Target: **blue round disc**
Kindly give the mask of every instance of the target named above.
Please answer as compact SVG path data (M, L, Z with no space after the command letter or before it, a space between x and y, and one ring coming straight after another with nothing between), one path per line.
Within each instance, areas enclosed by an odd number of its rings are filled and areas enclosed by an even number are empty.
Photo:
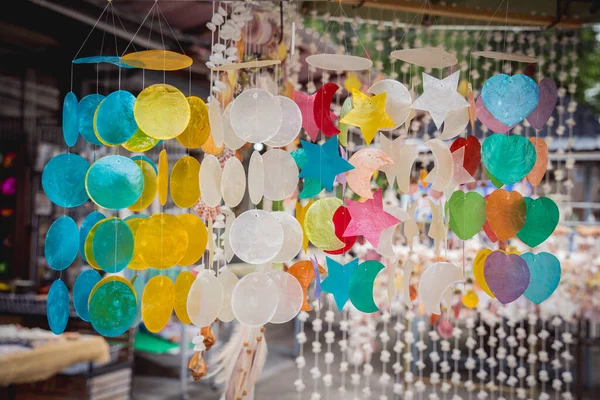
M142 160L147 162L152 166L158 176L158 170L156 164L151 159L146 156L142 155L136 155L131 157L131 160L135 161L136 160Z
M101 280L101 275L95 270L91 269L80 273L75 282L73 289L73 299L74 307L77 313L82 320L88 322L90 321L89 306L88 308L90 294L94 286Z
M62 280L55 280L48 293L47 302L47 317L50 328L54 334L58 335L64 332L68 321L70 310L70 302L68 289Z
M102 145L102 144L95 135L93 127L93 120L96 109L105 96L98 94L90 94L81 99L78 106L79 128L79 133L90 143L96 145Z
M73 263L77 255L79 247L79 230L74 220L67 216L62 216L53 223L46 234L44 249L46 260L51 269L59 271L63 270Z
M134 113L133 109L136 98L129 91L119 90L108 95L98 107L96 118L96 131L101 140L111 145L119 145L125 142L134 135L138 128L137 124L134 118Z
M90 231L96 223L106 218L103 213L98 212L94 211L89 213L82 222L79 233L79 252L83 260L87 262L84 249L86 239Z
M130 262L133 256L134 248L134 237L127 223L121 219L117 218L109 218L102 223L97 229L92 240L92 249L95 261L100 268L109 273L116 273L122 271Z
M132 281L133 286L136 294L137 302L137 312L132 326L135 327L141 322L142 316L142 298L143 290L145 286L145 280L142 276L138 274Z
M122 281L120 277L109 277L98 283L93 291L89 301L89 305L90 321L94 329L100 334L106 337L113 337L118 336L126 332L133 325L137 310L137 306L136 297L131 285Z
M78 101L76 96L73 92L69 92L65 97L63 103L63 112L62 116L63 120L63 133L64 139L68 147L74 146L78 140L79 130Z
M129 158L117 155L111 155L98 160L90 167L85 179L85 184L89 197L98 205L106 209L115 210L126 208L132 205L138 200L142 193L144 184L144 180L142 172L136 163Z
M49 161L44 168L42 175L42 187L47 197L55 204L61 207L71 208L79 206L88 201L88 195L86 191L85 184L86 174L90 165L85 159L76 154L60 154Z
M121 57L115 56L92 56L80 58L73 60L73 64L90 64L107 63L124 68L136 68L124 63L121 61Z

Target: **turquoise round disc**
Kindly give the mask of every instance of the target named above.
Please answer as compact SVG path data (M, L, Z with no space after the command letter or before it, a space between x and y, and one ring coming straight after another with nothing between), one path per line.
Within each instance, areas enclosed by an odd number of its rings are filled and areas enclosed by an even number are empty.
M54 334L58 335L64 332L68 321L70 310L69 292L65 284L62 280L55 280L48 293L47 302L47 317L50 328Z
M81 99L78 106L79 128L79 133L90 143L96 145L102 145L102 144L95 135L93 127L93 120L96 109L105 96L98 94L90 94Z
M80 273L75 282L73 289L73 299L74 307L77 313L82 320L88 322L90 321L89 306L88 308L90 294L94 286L101 280L101 275L95 270L91 269Z
M87 215L82 222L79 233L79 252L83 260L87 262L85 255L84 246L85 246L85 242L90 231L96 223L106 218L102 213L94 211Z
M89 300L89 307L90 321L94 329L100 334L106 337L113 337L118 336L126 332L132 325L136 316L137 308L136 296L130 286L123 282L118 280L112 280L99 285Z
M133 256L134 246L134 237L129 227L124 220L116 218L110 218L102 223L97 229L92 240L92 251L97 264L103 270L109 273L116 273L121 271L127 267Z
M131 157L131 160L135 161L136 160L142 160L148 162L153 168L157 174L158 176L158 169L155 163L149 158L143 155L136 155Z
M90 165L85 159L76 154L60 154L49 161L44 168L42 175L42 187L47 197L55 204L61 207L70 208L80 206L88 200L88 195L86 191L85 182L86 174ZM135 163L134 164L139 171L139 169Z
M144 214L133 214L129 216L125 218L124 217L124 221L128 221L132 219L141 218L148 218L148 215Z
M127 65L121 61L121 57L115 56L92 56L80 58L73 60L73 64L90 64L107 63L112 64L119 67L126 68L136 68L133 66Z
M138 128L134 118L133 108L136 98L129 91L119 90L108 95L98 108L96 119L96 129L98 134L103 141L112 145L119 145L125 142L134 135Z
M68 147L74 146L78 140L79 130L78 101L76 96L73 92L69 92L65 97L63 103L63 111L62 115L63 121L63 133L64 139Z
M85 187L90 198L98 205L106 209L115 210L126 208L135 203L141 195L144 184L144 180L142 172L136 163L129 158L117 155L111 155L98 160L90 167L85 179Z
M53 223L46 234L44 249L46 260L51 269L59 271L63 270L73 263L77 255L79 247L79 231L77 225L72 218L66 216L62 216Z
M133 281L133 286L136 294L137 300L137 312L132 326L135 327L141 322L142 316L142 296L145 284L145 279L141 275L137 275Z

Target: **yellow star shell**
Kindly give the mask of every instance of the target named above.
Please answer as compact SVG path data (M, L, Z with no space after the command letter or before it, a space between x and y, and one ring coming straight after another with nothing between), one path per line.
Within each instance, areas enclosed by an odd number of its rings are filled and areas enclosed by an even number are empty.
M369 96L355 89L352 89L353 109L339 122L359 127L368 146L370 144L379 129L387 128L391 128L395 126L393 121L385 111L386 98L387 96L385 92L373 96Z
M315 201L311 199L305 206L302 206L299 200L296 205L296 219L300 224L302 228L303 234L303 238L302 247L305 253L308 248L308 244L309 240L304 227L304 222L305 216L307 211L314 202Z

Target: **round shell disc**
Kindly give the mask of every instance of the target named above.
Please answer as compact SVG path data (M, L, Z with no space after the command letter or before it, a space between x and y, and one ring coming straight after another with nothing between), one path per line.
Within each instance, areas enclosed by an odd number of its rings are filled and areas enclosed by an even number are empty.
M276 201L285 199L292 195L297 188L299 172L297 165L292 156L286 151L279 149L273 149L266 152L262 157L265 171L269 172L265 174L264 191L264 197L270 200Z
M248 191L251 202L256 205L261 201L264 193L265 179L265 175L263 159L258 151L254 151L251 156L248 169Z
M245 171L243 166L239 159L235 157L230 157L225 163L223 170L221 182L221 191L224 202L230 208L236 207L242 200L244 196L246 188L246 180Z
M57 280L53 282L48 293L47 302L47 317L50 328L54 334L58 335L63 333L67 324L70 312L70 300L68 288L62 280Z
M168 156L166 150L164 149L159 153L158 175L157 184L159 200L160 204L164 206L166 203L168 194L169 174Z
M156 174L158 175L158 169L155 163L151 159L144 155L136 155L129 158L133 161L140 160L142 160L148 162L153 168Z
M426 68L443 68L450 67L458 63L457 57L439 47L425 47L423 48L417 48L397 50L393 51L390 55L392 57L411 64Z
M70 208L77 207L86 202L89 198L85 186L86 174L90 166L87 160L76 154L60 154L49 161L44 168L42 175L42 186L45 194L53 203L61 207Z
M283 244L279 252L271 262L280 263L287 262L295 258L302 248L303 234L302 228L299 222L291 215L285 212L273 212L272 214L282 226L284 234Z
M300 132L302 125L302 114L300 108L294 101L287 97L283 96L276 96L276 99L279 103L282 109L282 123L276 134L270 139L264 142L267 146L276 147L283 147L294 141Z
M277 287L279 299L275 314L270 321L271 323L280 324L287 322L294 318L300 312L303 303L304 295L301 285L295 277L288 273L283 271L272 271L267 274L275 283Z
M77 225L73 219L67 216L62 216L55 221L49 229L46 235L44 247L46 260L49 266L54 270L60 271L65 269L72 264L76 257L79 249L79 231Z
M133 152L144 152L149 150L153 148L161 142L160 140L151 137L145 134L142 130L138 128L132 137L125 142L122 146L128 151Z
M98 145L102 145L94 133L93 124L94 115L98 106L105 98L105 96L98 94L90 94L81 99L78 105L79 133L91 144Z
M264 89L248 89L239 95L232 103L230 114L230 122L233 129L239 138L252 143L258 143L266 141L274 137L277 133L281 125L283 116L282 109L277 99Z
M83 260L87 263L87 260L85 256L85 252L84 248L86 240L90 231L95 224L102 220L106 218L102 213L94 211L87 215L82 222L79 232L79 252Z
M159 269L167 269L179 263L187 252L188 244L188 234L184 225L178 218L168 214L155 214L146 220L138 229L136 236L140 251L140 255L145 262L151 267Z
M92 201L101 207L112 210L116 210L129 207L135 203L140 197L143 191L144 185L144 179L142 171L136 163L129 158L117 155L110 155L102 158L96 161L89 169L85 178L85 186L88 194Z
M165 140L174 138L183 133L190 121L190 106L184 94L176 88L170 85L164 84L156 84L146 88L139 94L134 106L135 120L140 128L149 136L161 140Z
M239 280L237 276L232 272L228 270L223 270L217 278L221 282L223 289L223 304L221 309L218 315L219 320L223 322L229 322L234 320L235 316L232 309L231 303L231 299L233 291Z
M310 207L306 213L304 223L305 232L310 242L318 248L324 250L337 250L344 247L344 242L340 241L335 234L335 227L333 223L333 216L337 210L343 203L339 198L329 197L318 200Z
M144 289L142 300L142 318L147 329L151 332L155 333L161 331L167 324L172 314L175 300L175 291L174 286L170 278L166 276L156 276L149 280Z
M110 145L119 145L124 143L134 135L138 128L134 116L134 104L137 100L129 91L119 90L108 95L99 105L95 114L94 119L95 132L101 142Z
M192 272L186 271L182 271L177 277L174 287L175 293L174 310L177 316L182 323L187 324L191 324L191 321L188 315L187 310L187 300L190 289L192 285L196 278Z
M157 194L157 175L152 165L144 160L135 160L134 162L137 164L142 172L144 183L142 193L139 198L135 203L128 207L130 211L139 211L145 209L152 204Z
M188 236L188 245L184 257L177 263L181 266L190 266L196 263L203 255L206 249L208 241L208 233L206 227L201 219L194 215L190 214L182 214L177 216L177 219L183 224Z
M200 164L196 159L190 156L185 156L176 162L172 169L170 181L171 195L174 203L181 208L187 208L191 207L197 202L200 197L200 184L199 180Z
M263 273L255 272L247 275L241 279L233 290L231 302L233 312L237 320L243 325L254 327L259 327L270 321L275 315L278 305L279 295L277 286L275 282L269 275Z
M188 56L168 50L146 50L144 51L132 52L121 57L121 62L132 67L161 71L174 71L184 69L189 67L193 64L193 60Z
M201 271L190 288L187 300L187 311L190 319L193 324L200 328L207 326L213 323L218 316L223 304L224 291L220 281L208 271Z
M175 138L183 146L190 149L200 148L209 138L211 131L208 115L208 108L202 99L195 96L191 96L187 98L190 109L190 118L189 123L183 132Z
M141 257L140 255L139 240L137 234L139 227L146 221L148 217L143 214L135 214L123 219L127 224L131 230L134 237L134 252L131 260L127 268L134 270L143 270L149 268L149 267Z
M206 155L202 162L200 170L200 189L203 201L210 207L215 207L221 203L221 184L222 172L220 163L216 157L212 155Z
M210 138L216 148L223 148L224 136L222 115L220 102L216 98L211 96L208 106L209 109L208 112L211 130L211 136Z
M250 264L262 264L271 261L280 251L283 244L284 234L282 226L276 218L271 214L265 211L255 209L244 212L236 218L231 227L230 236L230 245L236 255L243 261Z
M92 267L97 270L101 270L101 269L96 262L93 251L93 239L98 229L101 225L107 219L102 219L95 224L90 230L85 240L84 247L84 251L85 257L88 263Z
M348 55L330 54L317 54L306 57L306 62L311 66L322 69L340 71L362 71L371 68L373 64L372 60L362 57Z
M225 145L231 149L236 150L242 147L247 142L241 138L237 136L231 125L230 119L231 103L229 103L225 109L222 115L222 121L224 140Z
M109 218L101 222L95 232L92 242L93 257L99 267L103 270L109 273L116 273L122 271L130 262L133 256L134 246L134 238L130 228L125 221L118 218Z
M63 123L63 134L65 142L69 148L75 145L78 139L79 133L78 99L73 92L69 92L65 97L63 103L63 111L62 115Z
M80 273L75 282L73 289L73 301L74 307L77 313L82 320L88 322L90 321L89 306L89 298L92 290L101 279L100 274L94 270L87 270L81 273Z
M127 331L132 325L136 316L137 308L136 296L133 287L130 282L119 276L111 276L103 279L92 289L89 299L89 305L90 321L94 329L103 336L108 337L115 337L121 335Z

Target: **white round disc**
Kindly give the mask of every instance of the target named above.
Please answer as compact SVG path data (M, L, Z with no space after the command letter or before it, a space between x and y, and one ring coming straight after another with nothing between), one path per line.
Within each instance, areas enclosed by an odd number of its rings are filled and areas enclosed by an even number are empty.
M258 272L254 272L247 275L241 279L233 290L231 302L233 312L236 318L241 324L252 327L259 327L270 321L274 316L278 306L278 287L272 278L266 274Z
M272 262L279 263L287 262L295 258L302 248L303 238L303 232L300 224L296 218L285 212L272 212L271 214L275 217L282 226L284 235L283 244L281 249Z
M218 315L219 320L225 322L229 322L235 319L232 308L231 303L231 299L233 291L239 280L237 276L232 272L228 270L225 270L219 274L217 278L221 283L223 288L223 304L221 309Z
M219 101L212 96L211 97L208 105L209 111L209 119L211 131L211 135L214 141L216 147L220 148L223 144L224 139L223 124L222 115Z
M242 93L233 101L230 112L230 122L233 129L239 138L252 143L258 143L266 141L272 138L278 131L281 125L283 116L281 106L275 97L265 90L261 89L248 89Z
M251 202L255 205L261 202L264 192L264 187L265 183L263 159L258 151L254 151L251 156L249 163L248 172L248 191Z
M212 155L205 155L205 156L201 164L200 173L200 183L201 197L208 207L215 207L221 203L221 186L222 172L220 164L217 158Z
M371 68L373 64L372 60L362 57L349 55L331 54L317 54L306 57L306 62L314 67L322 69L340 71L359 71Z
M302 125L302 114L297 104L292 100L284 96L277 96L276 98L281 106L283 115L282 123L277 133L270 139L264 142L267 145L273 147L283 147L294 141L300 132Z
M191 286L188 294L187 303L187 309L188 315L193 324L200 328L207 326L213 323L220 313L223 303L224 291L221 282L214 276L208 272L201 272Z
M264 170L268 172L264 176L264 197L270 200L276 201L285 199L292 195L298 186L298 179L299 171L296 163L291 155L286 151L279 149L273 149L268 151L262 156Z
M244 167L237 157L232 157L227 160L223 169L221 184L221 194L226 205L231 208L236 207L242 200L244 196L246 188L246 179Z
M395 126L392 128L380 129L383 131L390 131L396 129L405 122L408 117L411 110L410 106L412 101L409 91L404 84L392 79L385 79L377 82L369 88L368 92L375 94L386 93L386 101L385 110L386 112L394 122Z
M303 302L303 290L298 280L292 275L283 271L272 271L267 274L269 275L277 285L279 299L277 308L275 314L271 319L270 322L276 324L281 324L289 321L295 317L300 312Z
M283 243L284 234L282 226L276 218L268 212L256 209L247 211L238 216L232 224L229 240L231 247L236 255L243 261L250 264L262 264L270 261L278 254L282 247Z
M242 147L246 142L246 141L238 137L231 125L230 118L231 103L228 104L223 113L222 118L224 141L225 145L232 150L236 150Z

